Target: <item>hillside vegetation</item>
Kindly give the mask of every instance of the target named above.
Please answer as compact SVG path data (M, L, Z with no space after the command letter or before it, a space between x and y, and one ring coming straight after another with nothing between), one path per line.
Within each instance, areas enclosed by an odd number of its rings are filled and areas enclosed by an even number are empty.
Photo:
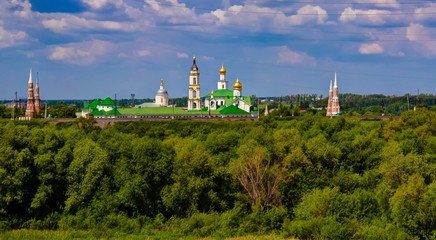
M158 238L205 237L223 238L251 235L270 235L303 239L435 239L436 233L436 112L423 108L405 112L398 118L382 121L361 121L356 118L329 118L308 114L300 118L283 121L266 118L256 121L149 121L123 122L102 129L95 127L92 120L79 119L75 122L52 125L37 121L25 122L0 122L0 228L5 237L14 235L13 229L38 229L43 234L48 230L80 235L82 231L98 232L99 236L132 236L136 234Z

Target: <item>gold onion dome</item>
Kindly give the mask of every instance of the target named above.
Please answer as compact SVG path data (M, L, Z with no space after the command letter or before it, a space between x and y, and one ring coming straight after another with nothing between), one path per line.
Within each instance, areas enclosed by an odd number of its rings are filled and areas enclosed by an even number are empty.
M220 70L220 74L226 74L226 69L223 64Z
M233 86L234 90L242 90L242 84L239 80L239 78L237 78L237 79Z

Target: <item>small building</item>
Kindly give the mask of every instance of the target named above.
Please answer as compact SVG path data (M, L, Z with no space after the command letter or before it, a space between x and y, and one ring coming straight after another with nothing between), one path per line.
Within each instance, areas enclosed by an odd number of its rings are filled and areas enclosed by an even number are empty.
M156 93L155 98L155 102L153 103L143 103L135 106L135 108L154 107L167 107L169 104L169 96L167 91L164 87L164 81L162 78L160 81L160 87Z
M86 117L93 116L97 118L102 117L113 117L117 115L120 115L120 113L116 107L116 104L114 100L109 97L108 97L103 100L99 99L96 99L92 102L88 104L84 104L84 108L82 110L81 114L78 114L79 117Z

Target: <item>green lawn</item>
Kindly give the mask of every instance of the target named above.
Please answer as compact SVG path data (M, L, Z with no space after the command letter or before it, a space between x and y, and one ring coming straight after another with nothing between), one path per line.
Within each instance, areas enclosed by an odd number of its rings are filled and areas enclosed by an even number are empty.
M208 112L198 111L188 111L181 108L179 108L175 107L174 109L171 107L145 107L143 108L118 108L119 112L123 115L172 115L173 113L176 115L197 115L202 114L207 116ZM219 114L219 112L217 111L211 111L211 114Z

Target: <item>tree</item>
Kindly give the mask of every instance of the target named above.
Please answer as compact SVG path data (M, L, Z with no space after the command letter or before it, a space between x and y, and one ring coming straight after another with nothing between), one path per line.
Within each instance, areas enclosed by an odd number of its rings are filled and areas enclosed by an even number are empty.
M56 118L76 118L76 113L78 110L76 106L74 105L70 105L70 106L62 104L58 104L51 106L48 110L49 117L50 116Z
M89 139L85 139L78 142L74 149L73 155L74 157L68 168L67 175L68 184L69 184L66 194L68 197L65 202L65 210L73 213L81 208L85 207L87 203L91 200L100 180L102 179L104 171L108 165L108 158L106 152L102 149L93 141Z
M236 178L249 196L250 202L253 209L258 209L262 210L272 206L280 200L279 197L278 186L280 182L281 178L279 165L274 163L269 159L266 148L260 146L253 140L249 140L248 142L240 146L237 152L239 157L237 161L234 162L234 173Z

